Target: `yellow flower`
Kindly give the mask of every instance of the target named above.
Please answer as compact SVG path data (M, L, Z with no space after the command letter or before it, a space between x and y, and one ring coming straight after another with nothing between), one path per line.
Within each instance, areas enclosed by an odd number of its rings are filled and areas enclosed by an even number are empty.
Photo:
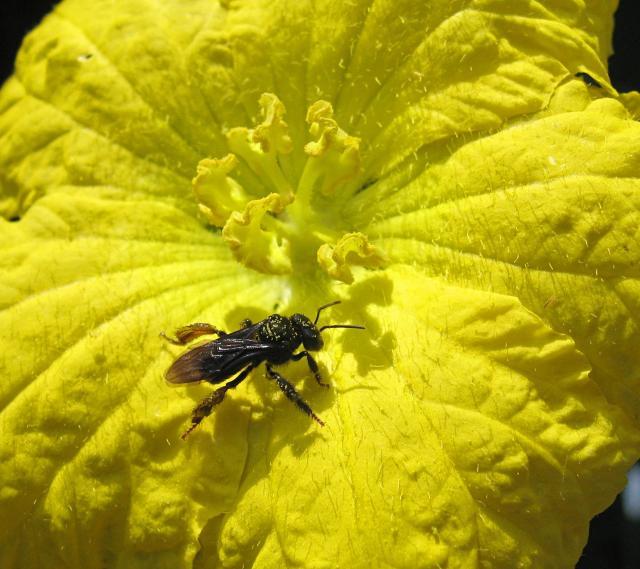
M521 2L305 2L286 0L155 2L64 0L23 43L14 75L0 91L0 477L0 567L226 567L571 568L579 556L591 517L612 501L639 452L640 370L638 315L640 308L640 129L636 94L619 97L606 78L611 6L582 8L562 0L539 5ZM339 298L343 303L322 313L323 323L363 324L367 330L326 330L318 361L331 390L319 389L303 360L280 369L327 425L322 428L296 409L258 368L183 443L180 439L195 404L213 390L209 384L172 388L162 378L179 351L157 336L191 322L209 322L228 331L276 312L314 315L317 307Z

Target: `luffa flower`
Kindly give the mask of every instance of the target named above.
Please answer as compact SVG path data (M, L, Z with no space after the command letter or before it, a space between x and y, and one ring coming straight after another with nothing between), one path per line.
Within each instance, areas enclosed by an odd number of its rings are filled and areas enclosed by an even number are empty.
M0 100L0 291L0 425L0 567L500 567L572 568L585 541L589 519L612 500L639 452L640 368L639 194L640 131L637 93L621 98L608 83L606 67L614 2L377 2L64 0L26 40ZM335 322L365 324L367 332L331 331L319 360L332 390L318 389L303 362L282 369L327 423L323 430L291 406L259 370L232 393L184 444L179 438L195 402L212 390L207 385L171 390L161 377L177 352L160 341L158 332L199 320L234 330L243 318L260 319L272 312L306 312L337 298L344 302L322 316Z

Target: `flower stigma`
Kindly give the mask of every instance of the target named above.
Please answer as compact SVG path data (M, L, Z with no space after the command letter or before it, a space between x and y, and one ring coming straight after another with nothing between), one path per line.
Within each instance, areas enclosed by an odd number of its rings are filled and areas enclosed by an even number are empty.
M253 128L235 127L226 132L230 153L220 158L207 158L200 161L192 185L199 208L208 223L222 229L222 236L236 259L247 267L266 274L284 274L313 271L319 268L330 278L347 283L354 282L352 267L378 268L384 265L384 255L368 239L366 235L348 226L341 214L342 204L357 190L357 182L361 175L360 139L350 135L340 128L333 117L333 108L329 102L320 100L310 105L306 118L311 139L302 148L304 163L298 176L292 166L296 148L284 118L286 111L283 103L274 94L264 93L259 100L262 122Z

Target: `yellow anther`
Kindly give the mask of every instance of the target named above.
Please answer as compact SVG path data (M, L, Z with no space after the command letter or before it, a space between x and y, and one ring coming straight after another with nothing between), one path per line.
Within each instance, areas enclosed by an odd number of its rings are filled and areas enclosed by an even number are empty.
M236 127L229 130L227 134L230 149L245 161L261 181L279 193L288 204L293 200L293 191L280 166L278 158L290 153L293 147L288 131L288 126L283 117L286 111L283 104L274 94L264 93L259 100L264 121L254 129L243 127Z
M247 205L243 213L237 212L232 213L223 229L222 234L236 259L246 266L261 272L273 274L281 274L288 273L292 270L289 241L285 238L279 236L276 219L269 214L277 214L282 212L286 205L279 194L272 193L263 198L250 201Z
M377 268L383 266L387 260L381 251L369 242L367 236L361 233L347 233L341 237L335 245L325 244L320 247L317 252L317 260L322 269L331 277L351 285L354 279L351 266L361 266L369 268Z
M308 110L307 121L310 125L309 131L317 140L306 144L304 149L311 159L304 173L303 185L309 187L317 187L323 195L329 196L334 194L339 185L356 176L360 171L360 156L359 147L360 139L349 135L343 130L339 128L333 117L333 109L330 103L321 100L311 105Z
M264 119L262 123L256 127L253 133L253 141L260 144L263 152L268 153L273 149L274 152L281 154L289 154L293 149L293 144L289 135L288 124L282 119L286 113L284 105L274 94L268 93L263 93L260 98L259 102Z
M357 177L360 172L359 139L349 135L337 125L330 102L318 101L309 107L307 117L312 140L303 148L308 157L295 191L288 179L296 170L287 155L292 152L293 146L285 116L285 106L274 94L264 93L259 100L263 122L253 128L235 127L226 132L231 154L219 159L201 160L193 185L200 209L211 224L223 227L222 235L236 259L247 267L267 274L283 274L292 272L294 262L297 268L312 266L314 250L321 266L330 277L349 283L354 280L353 266L378 267L384 262L382 254L361 233L348 233L332 245L341 233L340 200L330 199L344 183ZM243 185L230 177L232 171L241 164Z
M205 159L200 161L197 167L197 175L191 182L201 211L212 225L222 227L233 211L244 208L249 198L239 184L227 175L236 167L238 162L234 154L228 154L222 159Z

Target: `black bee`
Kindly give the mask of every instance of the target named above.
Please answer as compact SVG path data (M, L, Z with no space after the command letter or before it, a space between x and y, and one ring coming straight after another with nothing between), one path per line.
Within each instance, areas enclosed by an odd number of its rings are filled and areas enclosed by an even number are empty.
M207 323L194 323L176 330L176 339L169 338L164 333L160 334L173 344L184 345L201 335L219 335L217 339L195 347L182 354L170 367L165 374L167 381L174 384L184 384L202 381L218 384L235 375L233 379L202 400L193 410L191 426L182 435L183 440L206 417L212 413L214 407L222 402L228 390L240 384L253 369L266 362L267 377L275 381L284 394L301 410L323 426L324 422L318 417L288 381L273 369L273 365L283 364L291 360L297 361L304 357L318 384L328 387L322 380L317 363L308 351L319 351L323 346L322 331L331 328L344 328L365 329L361 325L328 325L317 328L317 324L321 311L340 302L336 301L320 307L313 322L306 316L298 313L289 317L273 314L255 324L248 320L243 321L241 329L227 333ZM305 349L294 354L301 343Z

